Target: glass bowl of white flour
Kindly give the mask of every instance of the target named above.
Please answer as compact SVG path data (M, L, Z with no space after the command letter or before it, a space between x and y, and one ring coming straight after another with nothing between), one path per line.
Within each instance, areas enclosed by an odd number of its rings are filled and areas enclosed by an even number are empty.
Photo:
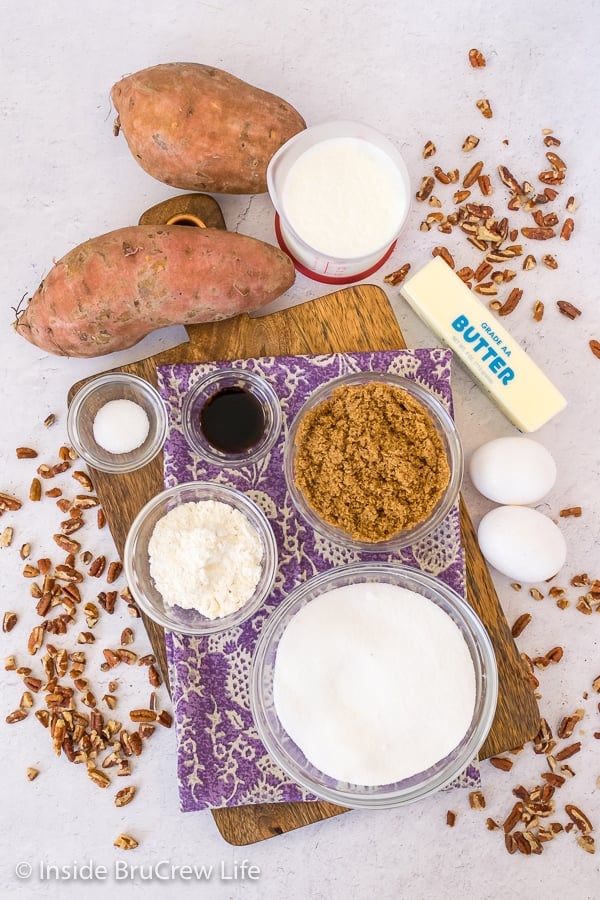
M432 576L400 564L371 562L337 567L318 574L294 589L267 620L256 647L251 675L251 708L258 732L269 753L289 777L315 796L346 807L389 808L416 801L451 784L476 758L494 719L499 681L493 647L484 626L469 605L449 587Z
M192 635L212 634L240 625L256 611L271 592L276 572L278 558L276 542L270 523L261 509L244 493L229 486L212 482L187 482L165 490L154 497L143 507L132 524L125 543L123 562L127 582L138 605L151 618L166 629Z

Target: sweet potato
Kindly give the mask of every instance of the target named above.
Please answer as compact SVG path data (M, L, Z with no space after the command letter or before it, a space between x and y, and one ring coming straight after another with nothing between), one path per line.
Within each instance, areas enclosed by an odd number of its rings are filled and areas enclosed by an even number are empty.
M119 229L91 239L73 249L54 265L17 319L16 330L34 345L55 354L78 357L95 357L132 346L153 330L172 324L188 324L220 320L259 308L279 296L293 284L295 275L291 260L277 248L254 238L218 229L175 226L138 225Z
M245 82L223 70L197 63L169 63L151 67L125 77L112 87L111 97L118 114L115 124L115 134L122 130L133 156L145 171L158 180L178 188L220 193L251 194L267 191L266 170L273 155L287 140L306 127L305 121L292 106L280 98Z

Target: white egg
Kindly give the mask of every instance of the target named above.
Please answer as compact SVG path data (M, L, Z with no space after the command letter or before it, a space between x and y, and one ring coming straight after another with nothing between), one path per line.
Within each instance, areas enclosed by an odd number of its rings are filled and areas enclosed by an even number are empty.
M492 440L484 444L474 451L469 461L469 473L474 486L482 495L495 502L503 504L524 505L535 503L547 494L553 487L557 474L555 461L549 451L538 442L526 437L512 436Z
M513 506L500 506L485 514L478 527L478 538L480 549L487 562L501 573L519 582L528 583L544 581L556 575L566 560L567 549L563 534L553 521L538 511L529 507Z

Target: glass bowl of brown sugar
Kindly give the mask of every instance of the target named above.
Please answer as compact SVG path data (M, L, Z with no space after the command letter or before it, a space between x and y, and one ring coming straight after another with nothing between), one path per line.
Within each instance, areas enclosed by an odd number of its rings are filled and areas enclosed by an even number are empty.
M349 374L324 383L310 395L291 423L284 450L284 471L288 490L298 512L313 529L332 542L362 552L393 552L420 540L440 525L457 500L463 476L463 451L453 419L441 400L421 384L394 373L369 371Z

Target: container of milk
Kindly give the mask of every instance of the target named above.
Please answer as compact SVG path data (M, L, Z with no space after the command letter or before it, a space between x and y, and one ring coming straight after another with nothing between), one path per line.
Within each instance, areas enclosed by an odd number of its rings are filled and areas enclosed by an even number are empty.
M364 279L381 267L391 254L409 212L410 182L406 165L392 142L370 126L350 121L336 121L309 127L286 142L272 158L267 170L268 191L276 211L275 228L279 245L293 260L297 270L313 279L330 284L350 283Z

